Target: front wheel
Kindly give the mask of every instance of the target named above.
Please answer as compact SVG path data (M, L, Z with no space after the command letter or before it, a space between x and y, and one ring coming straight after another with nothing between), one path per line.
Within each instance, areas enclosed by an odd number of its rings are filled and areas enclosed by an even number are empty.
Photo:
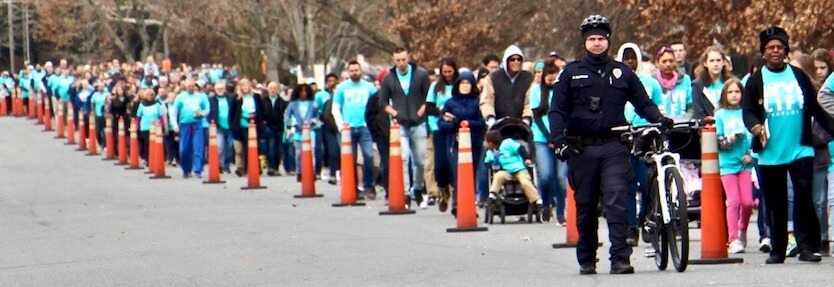
M646 213L646 219L644 228L649 228L650 244L654 250L654 261L659 270L666 270L668 263L669 247L668 240L668 236L665 230L661 213L661 200L658 194L658 188L656 180L652 180L650 184L649 192L648 196L650 199L649 209Z
M667 196L666 200L670 210L671 221L665 226L668 233L670 251L674 267L679 272L685 271L688 263L689 241L688 227L687 200L682 177L678 169L674 167L666 168L665 181L665 185L667 189Z

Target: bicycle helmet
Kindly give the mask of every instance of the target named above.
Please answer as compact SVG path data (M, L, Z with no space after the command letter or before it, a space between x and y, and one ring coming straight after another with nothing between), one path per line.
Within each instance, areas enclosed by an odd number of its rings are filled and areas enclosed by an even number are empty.
M580 26L580 30L583 37L586 38L590 35L600 35L609 38L611 33L611 27L608 19L603 16L599 15L592 15L583 20Z

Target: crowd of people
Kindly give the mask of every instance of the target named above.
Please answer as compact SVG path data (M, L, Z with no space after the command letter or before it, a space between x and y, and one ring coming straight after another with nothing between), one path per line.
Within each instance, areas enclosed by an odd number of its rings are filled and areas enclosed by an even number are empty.
M828 187L834 173L830 130L834 111L834 61L830 50L819 49L810 54L791 52L787 32L775 26L761 32L761 57L755 60L741 80L735 76L726 48L716 45L702 50L698 61L689 63L685 44L676 41L647 54L635 43L622 44L612 59L608 51L609 25L605 22L582 30L589 55L569 65L556 50L545 59L527 59L519 46L509 46L500 58L492 53L484 57L480 67L460 67L452 57L424 68L413 63L406 48L392 50L392 66L372 76L358 61L350 61L342 74L327 74L320 86L314 78L301 78L287 86L274 82L261 83L241 76L235 68L218 64L172 67L168 59L160 65L151 57L136 63L107 62L72 65L65 60L28 65L16 74L7 71L0 74L0 95L11 107L11 95L19 95L25 102L42 96L53 109L95 115L87 120L97 128L97 143L104 145L105 118L112 117L115 130L124 119L139 118L140 156L147 165L147 141L152 123L163 126L167 165L181 167L183 178L203 177L209 124L216 124L221 172L246 176L249 127L255 125L261 171L270 176L295 176L300 182L301 134L305 126L310 126L316 178L333 185L339 184L341 129L348 128L358 172L357 195L371 201L381 193L404 192L408 202L425 209L436 204L441 212L456 213L458 133L461 121L467 121L471 134L478 205L482 207L509 180L518 179L526 196L541 214L542 221L565 226L566 183L587 185L564 159L590 156L594 147L610 143L606 137L587 137L576 143L567 142L572 125L597 112L618 122L638 125L670 119L701 119L713 116L719 139L719 163L725 197L729 253L745 252L748 226L754 208L758 208L759 250L772 254L767 263L780 263L792 255L812 262L830 253L829 224L833 219L834 194ZM627 182L627 243L637 247L641 226L640 198L646 196L647 164L632 155L630 163L633 174L615 175ZM572 98L567 94L594 88L598 83L582 73L586 71L607 78L604 88L646 95L648 101L629 97L623 112L598 97ZM390 128L395 119L399 127L404 167L405 190L390 191L387 186ZM504 118L520 119L532 132L528 143L519 143L490 129ZM589 111L574 111L563 101L582 101ZM634 74L641 90L617 80ZM656 106L662 117L653 114L650 107ZM574 113L573 123L565 122Z

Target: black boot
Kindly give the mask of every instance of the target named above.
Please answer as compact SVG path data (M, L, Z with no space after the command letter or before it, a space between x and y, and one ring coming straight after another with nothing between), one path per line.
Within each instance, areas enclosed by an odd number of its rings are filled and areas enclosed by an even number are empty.
M610 274L632 274L634 273L634 269L630 264L629 262L625 261L616 261L612 263L611 267Z

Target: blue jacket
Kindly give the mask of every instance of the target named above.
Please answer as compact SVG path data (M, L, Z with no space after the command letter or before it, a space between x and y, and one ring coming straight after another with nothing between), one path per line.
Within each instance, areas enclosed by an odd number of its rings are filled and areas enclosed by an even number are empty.
M473 75L469 72L463 72L456 81L452 90L452 98L445 103L438 120L438 125L439 131L451 135L457 134L461 121L468 121L473 142L479 142L483 140L486 124L481 114L479 107L480 100L479 95L475 90L477 83ZM461 95L459 91L459 85L462 80L466 80L472 83L473 91L467 95ZM441 116L447 112L457 117L456 121L446 121Z
M310 99L309 103L310 105L305 115L301 114L299 106L299 100L295 100L290 102L285 113L285 123L289 124L294 123L292 127L296 128L297 133L301 131L303 126L305 123L310 124L311 128L317 126L318 116L318 109L314 101Z

